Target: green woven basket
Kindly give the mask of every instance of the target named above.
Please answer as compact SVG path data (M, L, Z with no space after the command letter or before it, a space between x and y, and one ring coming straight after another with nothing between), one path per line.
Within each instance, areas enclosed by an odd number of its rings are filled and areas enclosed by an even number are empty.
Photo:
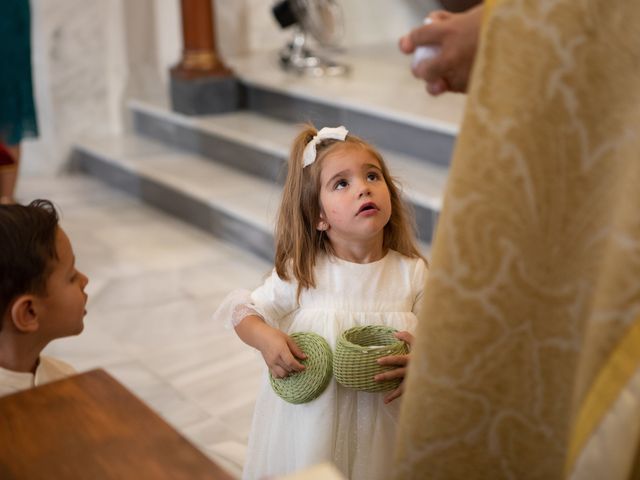
M274 378L270 373L270 383L276 394L289 403L296 404L307 403L319 396L326 388L332 376L332 355L330 347L324 338L317 334L309 332L294 332L290 336L305 354L307 358L299 361L306 367L303 371L292 374L284 378Z
M334 376L339 383L346 387L368 392L378 392L392 390L400 385L401 379L377 382L373 379L374 375L397 368L392 366L381 366L376 363L376 359L390 355L400 355L407 354L409 350L406 343L399 340L393 335L397 330L383 326L370 325L348 329L342 333L337 342L334 354L333 363Z

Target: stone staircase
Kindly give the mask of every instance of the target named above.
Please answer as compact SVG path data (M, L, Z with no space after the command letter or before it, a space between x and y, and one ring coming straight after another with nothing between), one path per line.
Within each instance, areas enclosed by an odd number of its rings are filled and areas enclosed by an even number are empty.
M231 63L244 88L245 108L236 112L215 115L192 117L173 112L164 102L130 101L133 130L131 134L83 140L74 147L72 167L96 177L188 222L268 259L273 255L273 228L290 144L302 123L310 121L317 126L345 125L350 131L371 142L381 150L393 175L400 180L406 200L414 207L420 240L430 243L440 207L453 144L464 105L463 97L450 95L435 100L427 96L421 83L412 78L405 60L394 50L369 49L355 51L340 60L352 65L351 75L344 78L308 78L292 76L279 70L273 57L264 54L238 59Z

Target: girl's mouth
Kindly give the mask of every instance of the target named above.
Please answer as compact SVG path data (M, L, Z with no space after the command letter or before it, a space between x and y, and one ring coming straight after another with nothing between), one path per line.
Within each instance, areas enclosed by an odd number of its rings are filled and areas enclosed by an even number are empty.
M360 207L356 215L358 215L364 212L371 211L377 211L378 209L374 202L367 202Z

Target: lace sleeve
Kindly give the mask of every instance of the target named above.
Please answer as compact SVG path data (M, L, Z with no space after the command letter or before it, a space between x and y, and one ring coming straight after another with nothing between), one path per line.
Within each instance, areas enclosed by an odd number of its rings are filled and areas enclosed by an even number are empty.
M298 307L297 296L297 283L281 280L274 269L261 286L251 292L247 290L236 290L227 295L214 315L214 320L223 324L229 328L237 326L246 316L254 314L260 317L270 326L286 331L290 316Z
M242 289L233 291L227 295L216 311L213 316L213 322L221 323L227 328L234 328L246 317L250 315L256 315L262 317L255 309L251 298L251 291Z

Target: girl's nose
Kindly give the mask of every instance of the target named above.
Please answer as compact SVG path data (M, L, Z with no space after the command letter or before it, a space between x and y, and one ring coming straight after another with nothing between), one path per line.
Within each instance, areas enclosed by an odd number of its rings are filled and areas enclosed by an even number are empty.
M365 196L369 196L371 192L369 186L365 184L361 187L359 195L359 198L361 198Z
M89 278L83 273L82 272L78 272L81 277L82 286L83 290L89 282Z

